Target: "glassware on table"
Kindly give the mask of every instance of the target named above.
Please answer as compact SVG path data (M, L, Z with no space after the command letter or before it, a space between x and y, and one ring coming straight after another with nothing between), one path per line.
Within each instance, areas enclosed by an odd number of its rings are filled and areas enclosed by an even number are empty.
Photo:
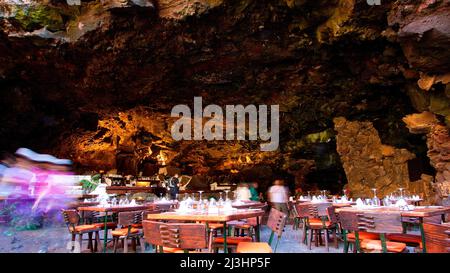
M398 188L398 189L400 193L400 194L399 198L402 199L404 198L404 188Z
M199 200L201 203L202 199L202 193L205 191L200 190L198 191L199 195Z
M224 190L225 194L225 201L228 201L228 194L229 190Z
M374 196L372 200L374 206L380 206L381 204L381 202L379 198L378 199L376 192L377 194L377 190L376 188L372 188L372 190L374 194Z

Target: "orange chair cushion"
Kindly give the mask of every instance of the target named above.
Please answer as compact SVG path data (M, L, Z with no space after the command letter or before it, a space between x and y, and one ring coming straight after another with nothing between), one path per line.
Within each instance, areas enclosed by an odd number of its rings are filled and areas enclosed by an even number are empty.
M362 240L368 240L366 239L373 240L379 240L379 234L367 232L360 231L358 234L359 234L359 239ZM347 234L347 239L351 240L355 240L355 233L351 233Z
M369 240L363 240L361 243L361 247L364 249L382 251L382 247L381 242L380 240L373 240L367 239ZM405 247L406 249L406 244L397 242L386 242L387 250L389 252L394 252L398 253L404 251Z
M75 226L74 230L71 228L72 231L79 233L89 232L94 231L98 231L99 229L96 225L92 224L94 225L81 225Z
M132 224L131 227L133 228L142 229L143 227L142 223L137 223L139 224Z
M113 236L126 236L128 233L128 228L123 228L121 229L113 230L112 233ZM131 228L130 230L130 234L134 234L139 232L139 230L134 228Z
M242 224L238 225L233 226L238 229L249 229L253 226L252 225L246 224Z
M223 228L223 224L219 223L208 223L209 230L210 229L219 229Z
M309 219L309 226L312 228L319 228L323 227L323 223L321 219L317 219L313 218L311 219ZM325 221L325 227L329 228L330 227L333 225L330 221Z
M163 253L185 253L183 249L178 248L164 247L163 248ZM198 253L195 251L188 251L188 253Z
M240 243L241 242L252 242L252 238L250 237L244 236L242 237L227 237L227 245L236 245ZM224 238L222 237L216 237L218 238L214 238L214 243L217 244L223 244L224 242Z
M240 242L237 246L236 252L239 253L272 253L272 249L268 243L264 242Z
M108 229L116 228L117 226L117 224L113 222L107 222L106 224ZM105 229L104 228L105 224L103 223L95 223L97 224L93 224L95 225L99 228Z
M386 238L391 241L407 243L411 243L418 244L421 249L422 247L422 239L420 235L406 234L387 234Z

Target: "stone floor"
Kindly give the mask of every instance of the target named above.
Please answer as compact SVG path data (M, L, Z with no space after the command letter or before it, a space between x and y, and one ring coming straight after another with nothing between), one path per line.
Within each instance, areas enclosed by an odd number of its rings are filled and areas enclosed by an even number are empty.
M70 240L70 236L66 227L62 225L58 226L48 227L36 230L17 231L0 225L0 253L6 253L10 252L17 253L61 253L68 252L67 247ZM292 225L287 225L282 237L279 242L276 252L279 253L327 253L325 246L315 247L314 242L311 250L305 245L300 243L301 237L301 230L292 230ZM336 249L331 237L329 253L342 253L343 249L342 242L338 243L340 248ZM267 241L270 235L270 231L267 227L263 226L261 232L261 241ZM86 249L87 242L83 247L83 252L88 252ZM112 252L112 248L108 246L108 252ZM275 238L272 247L275 247L276 240ZM415 252L411 248L409 252ZM101 238L103 238L103 233L101 233ZM149 250L145 252L151 252Z
M3 253L7 252L34 253L54 253L69 252L66 248L70 240L70 236L66 227L61 225L59 226L48 227L35 230L31 230L17 231L4 226L0 228L0 252ZM291 224L285 228L283 236L280 240L277 249L277 253L300 253L309 252L319 253L326 252L325 246L317 247L313 246L311 251L304 245L300 243L301 231L293 230ZM261 233L261 241L267 241L270 235L270 231L267 227L263 227ZM337 252L342 252L342 245L339 249L335 249L330 243L330 253ZM107 252L111 251L110 247ZM275 247L275 239L273 245Z

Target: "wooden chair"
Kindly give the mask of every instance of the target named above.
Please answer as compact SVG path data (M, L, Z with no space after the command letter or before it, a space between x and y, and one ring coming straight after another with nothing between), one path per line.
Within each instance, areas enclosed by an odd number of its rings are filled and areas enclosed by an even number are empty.
M102 213L95 211L83 211L82 214L82 220L84 224L91 224L95 225L104 231L105 227L104 218L103 219L101 218L106 216L102 215L100 214ZM117 228L117 224L114 219L112 215L111 214L111 218L106 224L106 232L108 233L109 230L114 230Z
M305 220L305 224L310 231L308 245L311 250L312 246L313 237L315 237L316 246L318 246L322 239L322 232L323 232L325 244L328 252L329 248L328 242L329 238L329 231L333 232L334 235L335 245L338 246L336 230L337 230L337 220L331 203L319 203L315 204L309 203L308 208L309 216ZM331 212L333 219L329 218Z
M426 245L426 249L428 253L450 253L450 223L439 224L433 223L424 223L423 225L424 229Z
M287 221L287 214L272 208L270 212L268 221L267 226L272 230L268 242L242 242L238 243L236 251L238 253L272 253L272 249L271 246L274 236L277 235L277 241L273 252L276 252L277 247Z
M167 253L187 253L191 250L199 250L208 248L206 224L188 223L166 223L147 220L143 220L143 228L145 241L154 246L156 252Z
M361 240L368 239L379 240L379 234L366 232L364 231L359 231L358 226L358 216L356 213L352 212L341 211L338 216L340 225L342 229L342 233L344 244L344 253L348 253L349 247L352 247L353 252L357 252L356 244L360 245L359 244Z
M309 216L309 204L307 203L298 203L295 205L298 216L301 220L303 222L302 231L302 237L301 242L305 244L307 244L308 233L309 229L306 223Z
M373 212L369 213L341 212L339 216L343 229L348 230L353 230L355 235L355 243L356 251L360 252L365 251L381 251L384 253L391 252L398 253L406 251L406 244L404 243L387 241L386 237L386 233L399 234L403 233L403 229L400 212ZM366 232L369 234L378 234L380 239L361 238L360 232Z
M293 202L289 202L288 204L289 204L290 215L292 215L293 221L293 230L298 230L300 226L303 222L303 220L302 216L301 218L298 212L297 207Z
M101 248L99 233L101 229L100 227L94 224L85 224L81 225L79 224L80 220L80 216L75 209L69 209L67 210L63 209L62 211L63 217L68 229L72 236L72 242L76 241L76 235L78 235L78 242L81 251L82 248L83 234L88 234L88 248L93 252L97 251L97 248ZM92 236L95 232L95 243L93 247L92 243Z
M251 218L241 221L231 221L227 223L228 226L235 230L235 236L247 236L251 237L255 240L256 233L255 230L258 222L256 217ZM267 204L264 204L257 206L251 208L259 209L263 209L261 210L266 211L268 206ZM259 215L259 222L261 225L263 217Z
M136 246L138 243L141 247L141 251L145 250L144 249L144 243L139 241L142 239L142 231L138 228L132 225L139 225L142 221L143 211L132 211L128 212L120 212L118 215L118 224L121 228L112 231L114 252L116 254L119 240L121 240L124 249L124 253L128 253L128 239L131 239L133 249L136 251Z

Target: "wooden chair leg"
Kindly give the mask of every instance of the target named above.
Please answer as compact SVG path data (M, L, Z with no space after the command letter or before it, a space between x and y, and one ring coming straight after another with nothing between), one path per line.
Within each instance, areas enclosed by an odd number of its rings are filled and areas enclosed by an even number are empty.
M208 250L209 250L208 252L212 253L213 251L212 245L213 241L213 232L214 231L210 230L209 235Z
M93 236L92 232L89 232L88 235L88 249L92 250L91 251L92 254L94 252L94 248L92 242L92 234Z
M140 246L142 254L143 253L144 253L146 249L146 243L143 237L139 237L138 241L139 241Z
M338 249L339 247L338 242L337 231L335 228L333 231L334 240L335 248Z
M128 238L126 238L122 239L122 240L124 251L124 253L128 253Z
M119 239L117 237L113 237L113 250L115 254L117 251L117 246L119 242Z
M313 249L312 248L312 242L314 230L312 229L310 229L310 233L309 236L310 234L309 243L309 250Z
M78 241L79 239L79 243L80 251L82 251L82 245L83 235L81 232L79 235Z
M98 230L96 233L95 231L95 251L100 251L100 253L103 249L103 246L100 239L100 234Z
M328 239L329 235L328 237L328 230L325 229L324 232L325 248L326 246L327 252L329 252L329 248L328 241L329 237Z
M137 244L135 236L133 239L132 237L132 248L135 253L136 251L136 246Z

